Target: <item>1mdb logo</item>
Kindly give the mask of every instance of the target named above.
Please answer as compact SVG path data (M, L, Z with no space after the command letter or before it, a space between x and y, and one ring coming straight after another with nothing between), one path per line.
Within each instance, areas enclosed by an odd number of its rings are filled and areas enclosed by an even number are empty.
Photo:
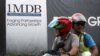
M41 6L42 5L37 5L25 4L18 5L16 4L8 4L8 8L6 9L8 9L7 16L41 16L41 11L42 13Z

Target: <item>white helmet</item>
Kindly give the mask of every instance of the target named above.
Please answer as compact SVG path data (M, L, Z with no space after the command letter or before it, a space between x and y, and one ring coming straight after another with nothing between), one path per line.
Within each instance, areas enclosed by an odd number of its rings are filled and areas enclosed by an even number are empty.
M76 13L72 15L72 18L74 22L78 22L81 21L86 22L86 19L84 15L80 13Z
M42 56L59 56L57 55L52 55L47 53Z
M47 53L42 56L53 56Z
M86 51L82 53L81 56L91 56L91 53L88 51Z

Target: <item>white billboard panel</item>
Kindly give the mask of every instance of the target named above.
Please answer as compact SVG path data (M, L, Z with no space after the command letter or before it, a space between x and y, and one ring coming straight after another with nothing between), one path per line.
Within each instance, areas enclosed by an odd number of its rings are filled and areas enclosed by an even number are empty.
M23 53L28 52L34 52L34 53L39 51L40 50L46 50L47 48L47 13L46 4L46 0L6 0L6 49L7 53L18 53L25 52Z

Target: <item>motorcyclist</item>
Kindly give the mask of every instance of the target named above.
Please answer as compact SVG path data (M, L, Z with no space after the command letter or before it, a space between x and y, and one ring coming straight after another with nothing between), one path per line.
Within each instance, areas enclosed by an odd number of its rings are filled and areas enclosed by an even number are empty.
M61 16L61 17L56 17L49 23L49 25L48 25L51 28L55 29L56 32L56 36L53 43L53 41L52 50L54 50L60 53L60 56L76 56L77 55L78 49L79 48L79 38L78 37L74 37L75 35L70 32L71 28L72 28L72 20L68 18L69 17ZM63 42L62 45L61 42ZM59 43L60 43L60 44ZM64 43L64 44L63 44ZM60 44L61 44L61 45Z
M84 30L86 22L86 20L85 16L81 13L76 13L72 15L73 22L73 26L74 34L76 34L76 35L79 39L80 42L79 47L80 51L79 49L79 56L97 56L98 51L97 48L96 44L91 35L85 32Z

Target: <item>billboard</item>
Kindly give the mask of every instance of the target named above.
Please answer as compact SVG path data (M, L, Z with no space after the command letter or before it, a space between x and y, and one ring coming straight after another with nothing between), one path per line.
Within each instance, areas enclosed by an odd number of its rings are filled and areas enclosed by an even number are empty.
M86 27L85 26L85 31L90 34L91 34L96 43L98 47L99 50L100 46L99 41L100 43L99 39L100 33L99 35L100 31L100 11L99 13L100 7L97 5L100 5L100 1L98 0L54 0L50 1L52 0L47 0L47 7L48 11L47 9L48 15L47 13L48 17L48 23L52 20L54 16L68 16L66 17L71 16L75 13L82 13L84 16L85 14L85 16L87 20ZM48 48L50 49L52 45L52 41L53 41L55 37L54 33L55 34L54 30L53 30L49 28L48 29Z
M6 50L7 54L12 53L18 54L23 53L30 53L35 54L41 50L47 50L47 13L46 4L46 0L18 0L20 1L16 0L6 0Z
M11 52L17 53L24 52L33 52L33 50L38 49L40 49L40 51L42 45L44 50L47 46L48 49L51 49L52 43L54 39L55 35L53 34L55 33L52 29L48 28L47 27L46 25L51 21L54 16L70 16L75 13L78 12L84 14L86 16L87 20L86 29L85 27L86 32L87 32L92 35L99 49L100 47L99 41L100 31L100 11L99 13L100 7L100 1L98 0L46 0L20 0L22 1L16 0L0 0L0 51L1 49L0 53L4 53L5 55L5 51L6 49L7 53L13 53ZM46 7L47 5L47 9ZM38 36L37 34L38 32ZM38 48L39 46L40 48Z

